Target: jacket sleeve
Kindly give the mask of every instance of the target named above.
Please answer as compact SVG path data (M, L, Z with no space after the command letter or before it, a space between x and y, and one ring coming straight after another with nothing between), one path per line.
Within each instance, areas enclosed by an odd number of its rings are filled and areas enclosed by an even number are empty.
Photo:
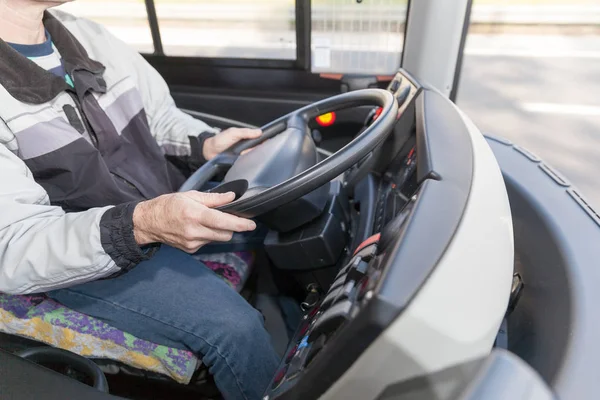
M128 204L112 207L98 208L78 213L65 213L60 207L52 206L44 189L34 181L30 171L24 163L4 146L0 144L0 235L0 292L19 294L44 292L111 276L127 270L149 256L136 246L132 247L133 231L127 228L132 224L126 215L132 207Z
M118 54L120 63L124 61L137 82L137 87L140 92L152 134L164 151L166 155L182 157L190 157L192 161L205 162L202 153L203 141L219 132L219 129L212 127L182 111L176 106L167 84L160 74L134 49L113 35L104 28L90 21L84 20L80 23L95 24L97 30L101 31L110 49L108 54Z

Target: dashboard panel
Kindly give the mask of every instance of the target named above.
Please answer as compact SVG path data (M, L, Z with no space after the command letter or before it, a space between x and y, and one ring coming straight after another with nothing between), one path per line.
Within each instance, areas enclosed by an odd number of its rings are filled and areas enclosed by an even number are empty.
M417 177L417 154L414 136L411 137L405 147L407 150L401 153L386 172L381 180L375 217L375 224L372 232L382 232L385 226L391 222L406 206L417 192L419 185Z
M385 160L385 165L380 165L376 201L371 204L375 209L372 226L369 230L371 237L356 247L349 260L340 270L331 286L318 305L306 314L290 345L278 370L266 393L267 399L293 399L316 398L337 378L381 331L383 327L368 319L373 315L390 317L397 312L390 306L380 302L372 301L372 296L386 274L384 258L381 254L382 245L388 245L389 239L397 236L405 223L415 202L421 183L419 179L419 151L414 120L415 101L420 91L418 84L407 74L399 72L388 88L397 97L399 106L397 128L374 159ZM346 335L360 341L361 345L336 348L344 343L333 339L343 327ZM310 388L311 395L297 390L301 385L303 389ZM310 380L311 384L297 385L303 379ZM369 168L377 170L377 164L371 164ZM321 368L328 364L327 373ZM316 374L319 379L309 377Z

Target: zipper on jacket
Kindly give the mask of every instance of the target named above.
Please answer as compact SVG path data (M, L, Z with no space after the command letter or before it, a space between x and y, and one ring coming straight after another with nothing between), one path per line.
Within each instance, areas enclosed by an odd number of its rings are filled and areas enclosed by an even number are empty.
M127 186L138 194L143 198L145 198L145 197L137 187L130 181L120 175L115 173L111 171L110 173L113 177L118 179L122 182L126 184Z

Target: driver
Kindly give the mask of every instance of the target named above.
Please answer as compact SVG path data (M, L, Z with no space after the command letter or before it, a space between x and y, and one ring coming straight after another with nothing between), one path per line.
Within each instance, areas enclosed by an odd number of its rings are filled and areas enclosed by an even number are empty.
M174 163L192 170L242 139L258 138L260 130L231 128L215 135L216 130L177 109L164 80L141 56L96 23L50 9L65 0L0 0L0 292L15 294L43 293L68 307L103 320L117 328L151 342L194 351L209 368L226 399L259 399L277 367L278 359L265 329L262 316L214 273L190 255L208 243L230 241L233 233L255 230L255 222L214 210L234 200L234 193L212 194L198 192L174 193L185 179Z

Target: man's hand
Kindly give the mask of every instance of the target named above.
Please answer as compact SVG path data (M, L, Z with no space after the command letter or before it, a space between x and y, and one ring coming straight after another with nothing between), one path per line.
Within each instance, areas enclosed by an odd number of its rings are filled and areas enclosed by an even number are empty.
M223 131L215 136L205 140L203 150L203 155L206 160L210 160L240 141L246 139L257 139L263 132L259 129L235 128L230 128Z
M133 213L134 235L137 243L141 246L153 243L164 243L192 254L206 244L214 241L225 242L230 241L234 232L252 231L257 227L253 221L241 218L212 209L212 208L229 203L234 200L235 194L230 192L222 194L192 191L188 192L168 194L138 204Z

